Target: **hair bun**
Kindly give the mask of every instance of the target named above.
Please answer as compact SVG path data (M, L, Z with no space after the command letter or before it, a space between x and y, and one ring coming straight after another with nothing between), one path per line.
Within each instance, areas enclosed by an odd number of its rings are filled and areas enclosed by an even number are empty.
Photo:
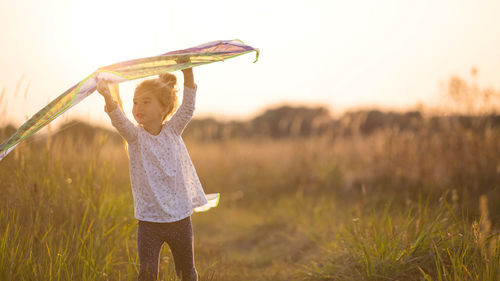
M170 88L174 88L177 82L177 78L174 74L166 72L168 73L159 74L159 80Z

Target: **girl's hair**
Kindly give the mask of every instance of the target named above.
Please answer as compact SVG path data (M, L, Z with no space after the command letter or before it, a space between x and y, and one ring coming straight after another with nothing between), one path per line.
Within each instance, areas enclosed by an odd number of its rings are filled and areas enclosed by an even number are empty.
M177 82L177 79L175 75L170 73L164 73L159 75L158 79L150 79L142 81L136 88L134 94L135 96L139 96L148 93L150 93L154 95L163 107L167 108L167 112L163 118L162 122L166 120L166 118L172 114L177 105L178 100L177 95L178 90L176 86Z

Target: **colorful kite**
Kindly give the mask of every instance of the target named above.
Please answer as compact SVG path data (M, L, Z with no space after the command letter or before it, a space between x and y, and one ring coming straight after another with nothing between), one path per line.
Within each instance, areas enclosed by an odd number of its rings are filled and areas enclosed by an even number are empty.
M126 61L99 68L93 73L63 93L38 112L19 128L13 135L0 145L0 161L22 141L38 131L67 110L81 101L95 91L99 81L103 79L111 83L111 92L113 96L118 102L122 111L121 99L118 93L118 83L147 77L167 72L171 72L215 62L231 58L255 51L257 61L259 53L258 49L245 45L241 40L228 40L224 41L214 41L191 48L169 52L165 54L157 56ZM206 195L209 202L205 205L194 210L196 211L204 211L217 205L221 194L216 193Z

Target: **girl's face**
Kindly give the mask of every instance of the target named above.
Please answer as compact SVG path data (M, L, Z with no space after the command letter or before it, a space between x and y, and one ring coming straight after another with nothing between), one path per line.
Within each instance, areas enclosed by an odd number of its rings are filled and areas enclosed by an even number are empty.
M160 103L154 95L149 93L148 93L137 96L134 96L133 103L133 110L132 108L133 115L138 124L148 127L152 126L150 125L156 126L162 123L163 116L166 114L166 109L162 107Z

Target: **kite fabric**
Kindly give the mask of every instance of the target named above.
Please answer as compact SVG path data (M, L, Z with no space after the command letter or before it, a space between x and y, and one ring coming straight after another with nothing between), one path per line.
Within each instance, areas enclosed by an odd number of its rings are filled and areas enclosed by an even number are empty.
M222 40L207 43L191 48L169 52L158 56L136 59L118 63L100 68L90 75L66 91L47 105L32 117L25 123L10 137L0 145L0 161L22 141L35 133L70 108L75 105L95 91L99 80L105 80L114 85L110 87L113 96L118 102L122 111L121 102L118 92L118 88L116 84L127 81L138 79L169 72L190 68L231 58L255 51L256 55L255 63L259 55L259 50L250 46L246 45L240 40Z
M212 194L207 194L206 197L208 202L206 204L196 208L194 208L194 212L204 212L210 209L210 208L217 207L220 197L220 193L210 193Z

